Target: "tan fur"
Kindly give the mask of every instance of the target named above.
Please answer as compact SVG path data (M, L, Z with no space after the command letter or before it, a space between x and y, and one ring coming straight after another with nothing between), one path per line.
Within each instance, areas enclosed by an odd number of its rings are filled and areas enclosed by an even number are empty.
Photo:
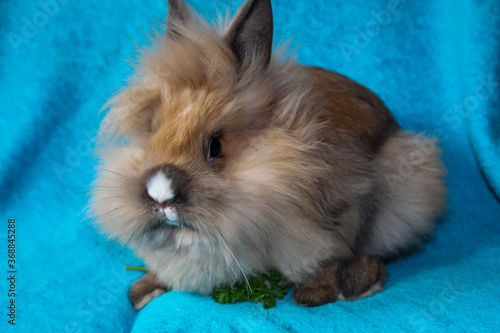
M159 36L153 49L144 53L135 78L109 104L110 109L102 125L102 168L94 185L92 205L97 223L108 236L133 247L163 284L170 289L189 290L208 294L216 284L233 282L273 267L279 270L292 282L301 283L319 271L323 262L334 259L345 259L361 253L382 257L392 255L417 243L432 230L434 220L444 208L444 168L439 160L439 150L432 144L431 150L409 173L398 174L399 158L428 144L428 139L402 132L382 102L369 90L341 75L321 69L301 66L274 55L264 70L253 62L247 63L244 71L238 69L238 62L225 38L195 15L169 18L169 32L166 38ZM150 169L169 164L187 175L189 182L186 186L187 203L178 209L179 217L185 225L177 229L163 227L145 197L145 176ZM210 163L206 162L206 151L211 135L222 132L223 156ZM391 185L390 180L398 177L399 181ZM232 29L219 27L218 32Z

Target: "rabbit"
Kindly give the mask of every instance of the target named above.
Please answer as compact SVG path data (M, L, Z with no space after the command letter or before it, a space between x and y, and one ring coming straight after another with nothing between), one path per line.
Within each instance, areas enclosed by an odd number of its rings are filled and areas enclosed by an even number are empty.
M166 31L155 35L153 47L144 51L128 86L111 98L99 131L101 146L98 153L100 161L91 196L91 205L97 228L106 235L134 249L136 255L144 260L149 272L131 285L129 295L135 309L141 309L154 298L170 290L182 290L207 295L218 285L235 283L273 269L279 271L293 289L293 300L300 306L317 306L341 300L356 300L382 290L387 277L386 261L420 246L446 208L445 167L441 160L442 153L435 140L424 135L402 130L382 101L369 89L340 74L321 68L301 65L280 51L273 52L273 20L270 0L249 0L241 6L233 17L214 28L201 18L182 0L169 0Z

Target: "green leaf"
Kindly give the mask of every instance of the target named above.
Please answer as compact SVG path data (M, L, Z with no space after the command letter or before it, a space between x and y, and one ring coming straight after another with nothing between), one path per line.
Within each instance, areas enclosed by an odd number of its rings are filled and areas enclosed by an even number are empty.
M276 298L265 298L267 299L263 299L262 302L264 309L266 309L273 308L276 304Z
M245 282L237 282L231 287L226 285L218 286L213 289L212 296L215 302L225 304L238 302L251 301L255 303L261 302L264 308L267 309L274 307L276 304L278 299L282 300L288 291L287 286L278 284L285 279L276 271L273 270L258 277L252 277L249 281L249 285Z

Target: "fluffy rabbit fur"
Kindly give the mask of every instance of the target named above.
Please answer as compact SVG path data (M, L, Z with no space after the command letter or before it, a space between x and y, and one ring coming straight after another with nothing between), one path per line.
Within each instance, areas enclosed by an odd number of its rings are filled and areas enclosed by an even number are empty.
M272 16L270 0L249 0L223 28L215 30L192 12L182 0L170 0L166 34L158 38L152 51L146 51L129 86L112 99L101 129L104 145L101 153L102 163L92 196L92 206L98 226L110 237L132 247L151 271L131 287L130 296L137 310L154 297L171 289L210 294L214 286L235 281L275 268L295 287L294 300L300 305L315 306L341 299L358 299L381 289L386 276L383 260L419 245L423 237L429 234L445 206L444 166L440 160L440 150L431 138L403 131L380 99L365 87L342 75L319 68L303 66L272 53Z

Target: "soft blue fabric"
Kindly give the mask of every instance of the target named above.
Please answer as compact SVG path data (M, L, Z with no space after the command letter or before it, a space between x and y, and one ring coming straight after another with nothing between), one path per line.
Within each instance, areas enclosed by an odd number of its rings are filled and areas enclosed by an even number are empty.
M380 95L405 129L427 132L439 138L448 170L449 211L439 224L434 237L418 253L388 265L389 278L385 291L360 301L336 303L309 309L296 306L289 295L272 310L264 310L257 304L218 305L211 298L180 292L172 292L159 297L138 313L132 309L126 295L128 287L141 273L124 270L124 264L142 265L130 252L98 235L81 213L88 200L86 193L93 177L92 141L102 117L97 111L131 72L126 60L135 58L135 46L149 43L145 34L165 18L166 1L154 0L113 1L109 0L62 1L48 0L1 0L0 5L0 192L0 300L1 308L0 331L33 332L298 332L332 331L385 332L483 331L498 332L500 328L500 206L496 193L500 195L500 4L499 0L427 1L370 0L273 1L276 42L291 37L300 63L322 66L345 74L366 85ZM8 325L7 234L7 218L16 218L16 326ZM241 1L214 1L192 0L192 4L205 16L213 18L216 10L236 9Z

